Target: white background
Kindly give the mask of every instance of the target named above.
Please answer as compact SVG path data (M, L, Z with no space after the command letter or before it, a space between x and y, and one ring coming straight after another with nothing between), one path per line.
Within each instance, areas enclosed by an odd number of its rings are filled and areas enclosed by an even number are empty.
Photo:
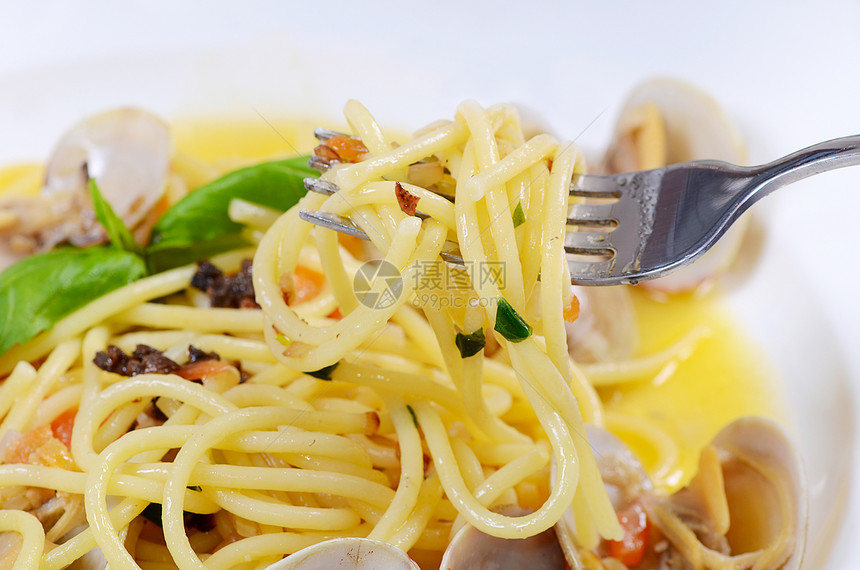
M360 98L382 121L411 128L450 114L460 100L473 97L486 104L502 101L525 102L565 137L596 148L605 144L624 93L639 80L656 74L682 76L707 90L735 117L748 141L751 162L764 162L821 140L860 132L860 2L596 2L587 3L537 1L503 2L332 2L17 2L2 0L0 4L0 160L42 159L62 129L89 112L116 104L139 103L173 116L230 109L245 114L287 114L299 104L312 116L337 117L346 98ZM779 264L766 266L770 283L788 282L756 301L778 324L782 315L812 313L826 322L825 349L810 342L809 356L829 359L852 383L847 388L857 410L860 373L860 306L856 285L860 276L860 168L851 168L798 183L759 205L772 227L768 246L779 249L786 274L781 278ZM857 567L856 535L860 532L860 483L848 495L849 515L836 532L837 542L828 569ZM844 422L828 445L845 456L857 434L856 422ZM787 335L796 331L772 330L765 321L755 328L758 335ZM805 378L811 387L830 385L814 373ZM824 422L831 413L826 406L816 410ZM854 481L860 464L854 457Z

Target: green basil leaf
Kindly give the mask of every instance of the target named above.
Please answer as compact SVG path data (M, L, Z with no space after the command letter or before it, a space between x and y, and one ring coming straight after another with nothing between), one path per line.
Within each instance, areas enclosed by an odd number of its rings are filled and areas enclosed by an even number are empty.
M509 341L516 343L524 341L531 335L533 330L511 306L504 298L500 297L497 306L496 321L494 329Z
M145 254L150 272L159 273L173 268L208 259L218 254L228 251L246 247L252 245L238 232L222 234L200 242L191 241L187 243L182 243L177 241L165 242L155 247L150 246L146 249Z
M156 525L160 528L162 527L162 505L159 503L150 503L141 513L142 516L150 522Z
M242 225L234 222L228 217L228 208L232 199L239 198L284 212L297 203L306 192L303 182L304 178L320 176L318 172L307 166L307 157L296 157L289 159L263 163L232 172L190 193L167 211L154 226L150 245L146 251L150 268L154 273L203 259L227 250L249 245L241 235Z
M486 344L486 341L483 329L480 328L473 332L468 334L457 333L455 339L455 343L460 352L461 358L467 358L472 356L483 350Z
M418 427L419 429L419 424L417 418L417 416L412 406L408 404L407 403L406 407L412 418L413 423L417 430Z
M512 214L513 225L515 229L516 228L523 224L526 220L524 211L522 207L522 203L520 200L515 208Z
M103 196L94 178L89 180L89 191L97 218L107 232L111 244L116 248L135 253L140 253L141 249L135 241L131 233L121 218L117 216L110 204Z
M318 370L314 371L304 372L308 375L322 380L328 381L332 381L332 375L333 371L338 367L339 361L333 364L322 368Z
M41 332L52 328L59 320L92 301L146 275L146 266L142 258L134 253L109 247L94 247L85 249L62 248L53 251L24 258L0 273L0 355L15 344L25 342Z

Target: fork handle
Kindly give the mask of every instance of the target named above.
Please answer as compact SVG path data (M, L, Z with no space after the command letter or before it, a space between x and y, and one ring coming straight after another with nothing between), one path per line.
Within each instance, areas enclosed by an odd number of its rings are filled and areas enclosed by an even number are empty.
M752 174L755 180L754 184L756 188L754 200L761 198L776 189L814 175L838 168L860 165L860 135L853 135L834 139L810 146L767 164L752 168Z

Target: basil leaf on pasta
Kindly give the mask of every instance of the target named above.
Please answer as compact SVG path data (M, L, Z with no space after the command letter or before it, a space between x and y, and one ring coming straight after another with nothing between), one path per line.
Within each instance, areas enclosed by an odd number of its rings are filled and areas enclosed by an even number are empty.
M524 211L522 206L522 202L520 200L512 213L512 219L514 228L516 228L523 224L526 220Z
M460 352L461 358L468 358L478 353L485 347L486 343L484 332L482 328L479 328L475 331L468 334L457 333L455 339L455 343Z
M306 177L318 177L319 173L307 166L308 157L296 157L288 159L263 163L232 172L190 193L167 211L154 226L150 245L146 251L150 268L154 273L196 261L235 248L250 245L241 234L243 226L229 219L228 210L231 200L238 198L284 212L294 205L306 192L303 181Z
M516 343L526 340L532 333L532 329L504 298L500 297L498 301L496 320L494 329L509 341Z
M51 329L58 321L90 302L146 275L146 266L142 258L134 253L110 247L95 247L86 249L64 248L24 258L0 273L0 307L5 308L0 320L0 355L14 345L27 341L40 332Z
M332 374L337 367L339 363L339 361L331 365L327 366L315 371L304 372L308 375L318 379L328 381L332 380Z
M417 430L419 426L419 425L416 414L413 407L407 403L406 408L410 415L412 419L414 425Z
M133 236L121 218L117 216L113 209L107 200L103 197L95 179L90 179L89 184L89 191L93 204L97 219L105 229L109 238L111 244L116 248L135 253L140 253L141 249L134 240Z
M161 528L162 526L162 505L159 503L150 503L141 513L142 516L150 522L156 525Z

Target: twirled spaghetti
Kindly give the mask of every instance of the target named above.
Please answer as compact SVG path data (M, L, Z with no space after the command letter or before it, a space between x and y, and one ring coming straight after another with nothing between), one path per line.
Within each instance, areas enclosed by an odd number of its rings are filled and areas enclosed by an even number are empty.
M410 141L395 145L360 103L346 105L346 120L364 149L354 162L337 160L322 176L339 187L332 196L310 193L277 219L268 208L236 200L229 211L260 239L258 246L217 256L211 261L224 272L239 271L243 259L253 258L253 284L259 308L210 308L190 284L198 268L185 266L145 277L110 293L63 318L46 331L0 355L0 459L0 537L0 560L15 568L65 568L98 547L111 568L261 568L308 545L336 536L368 536L434 561L461 521L498 537L523 538L552 527L572 505L580 546L593 549L603 539L619 539L622 534L586 437L585 423L604 424L603 405L590 381L569 355L564 316L576 310L563 248L569 181L584 166L577 148L543 134L526 141L515 108L463 102L453 119L422 130ZM674 440L643 418L629 419L616 412L605 418L610 427L633 429L656 450L655 473L665 478L679 457ZM650 374L698 338L695 330L674 349L608 370L592 364L590 373L605 386ZM176 367L124 376L99 365L111 345L127 356L141 346L153 348ZM301 208L347 217L371 238L374 254L298 218ZM310 273L319 283L298 303L296 288ZM515 502L530 512L519 516L501 515L496 507ZM463 266L444 263L441 253L458 248ZM201 176L197 163L179 156L174 162ZM196 362L193 350L219 359Z
M358 137L383 151L352 165L341 165L323 175L341 188L332 198L310 195L275 224L259 246L255 260L255 286L269 326L264 329L271 348L288 367L313 371L351 357L362 341L376 333L413 294L427 263L438 259L446 235L455 235L466 264L473 268L468 287L456 292L469 301L458 316L438 305L444 291L420 307L428 316L426 325L436 337L448 372L464 397L481 393L483 352L462 360L454 343L454 330L491 329L496 322L496 303L503 298L529 322L540 322L541 343L534 336L517 343L503 340L514 370L550 441L561 475L546 506L515 521L491 512L472 499L461 476L445 462L447 437L432 408L417 405L416 413L447 494L467 521L489 533L510 538L528 536L553 526L579 489L583 497L576 505L586 509L604 537L617 537L617 523L595 468L573 393L586 394L590 388L580 380L572 392L569 387L572 375L562 315L572 296L562 243L569 184L576 163L577 151L543 136L524 142L515 112L503 106L486 111L471 101L461 105L457 119L396 148L377 138L381 130L355 102L347 105L347 119ZM351 216L385 254L384 261L398 270L403 288L396 302L381 310L355 302L334 236L324 228L314 229L297 221L300 207ZM302 246L312 234L319 255L340 306L348 311L342 320L317 327L307 324L285 303L277 282L282 274L295 268ZM439 159L457 182L454 203L410 185L404 187L419 196L419 205L444 212L421 221L395 207L395 181L378 182L428 157ZM476 424L472 437L497 442L519 441L488 412L480 397L471 397L470 417L459 420ZM540 234L521 249L517 247L512 212L522 202L536 220L529 229ZM504 275L491 280L477 275L492 263L504 269ZM526 260L540 258L539 270L523 274ZM348 372L335 369L334 380ZM283 350L284 336L291 345Z

